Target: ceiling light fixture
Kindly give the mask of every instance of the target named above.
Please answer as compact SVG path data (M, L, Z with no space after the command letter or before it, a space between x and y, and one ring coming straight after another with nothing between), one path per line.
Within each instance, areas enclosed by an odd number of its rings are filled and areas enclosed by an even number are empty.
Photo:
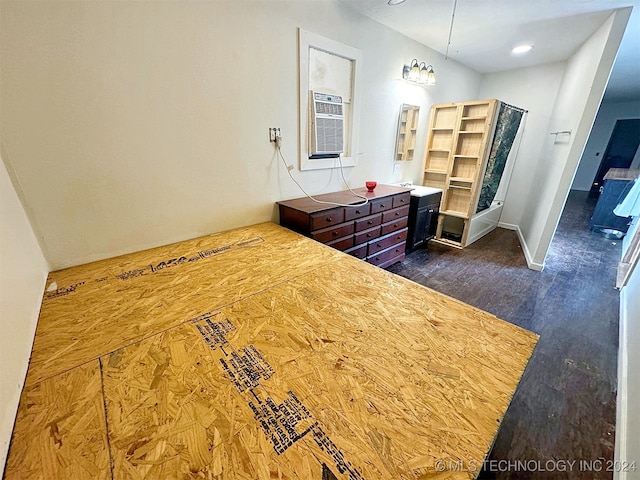
M529 44L523 44L515 47L511 50L511 53L515 55L520 55L528 52L532 50L533 46Z
M388 0L387 4L391 6L398 5L405 2L407 0Z

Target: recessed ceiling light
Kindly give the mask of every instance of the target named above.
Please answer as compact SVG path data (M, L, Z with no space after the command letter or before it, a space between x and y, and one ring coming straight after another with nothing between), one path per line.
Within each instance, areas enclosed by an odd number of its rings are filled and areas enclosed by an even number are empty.
M526 53L530 51L533 47L533 46L528 44L524 44L514 47L511 51L511 53L517 55Z
M403 3L407 0L388 0L388 5L392 5L390 6L397 5Z

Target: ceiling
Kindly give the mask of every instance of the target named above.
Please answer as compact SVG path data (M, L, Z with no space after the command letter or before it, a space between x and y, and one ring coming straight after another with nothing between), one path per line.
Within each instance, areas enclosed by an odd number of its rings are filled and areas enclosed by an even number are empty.
M602 25L614 9L630 6L634 7L605 95L605 102L640 100L640 0L457 0L450 45L448 39L455 0L407 0L399 5L389 6L386 0L339 0L354 10L444 54L448 51L448 57L483 73L494 72L566 60ZM512 47L522 43L531 43L534 47L528 54L517 56L511 54Z

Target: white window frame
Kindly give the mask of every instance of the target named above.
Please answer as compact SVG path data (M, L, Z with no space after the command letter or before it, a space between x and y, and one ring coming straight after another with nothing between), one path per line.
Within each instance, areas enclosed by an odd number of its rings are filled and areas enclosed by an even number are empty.
M298 29L299 51L299 154L300 170L311 170L331 168L339 168L341 162L343 166L355 166L357 162L359 115L359 101L357 101L356 89L358 73L361 61L361 51L355 48L313 33L302 29ZM348 149L349 155L339 158L328 158L310 159L309 131L310 125L309 99L310 55L311 48L344 58L352 62L351 85L351 98L343 98L344 103L350 102L351 117L345 120L345 145Z

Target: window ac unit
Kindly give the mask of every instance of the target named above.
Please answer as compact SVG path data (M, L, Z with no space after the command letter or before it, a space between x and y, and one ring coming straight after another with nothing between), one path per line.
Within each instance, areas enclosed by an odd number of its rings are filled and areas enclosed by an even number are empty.
M315 92L311 92L311 146L311 156L337 155L344 151L344 118L342 97L340 96Z

